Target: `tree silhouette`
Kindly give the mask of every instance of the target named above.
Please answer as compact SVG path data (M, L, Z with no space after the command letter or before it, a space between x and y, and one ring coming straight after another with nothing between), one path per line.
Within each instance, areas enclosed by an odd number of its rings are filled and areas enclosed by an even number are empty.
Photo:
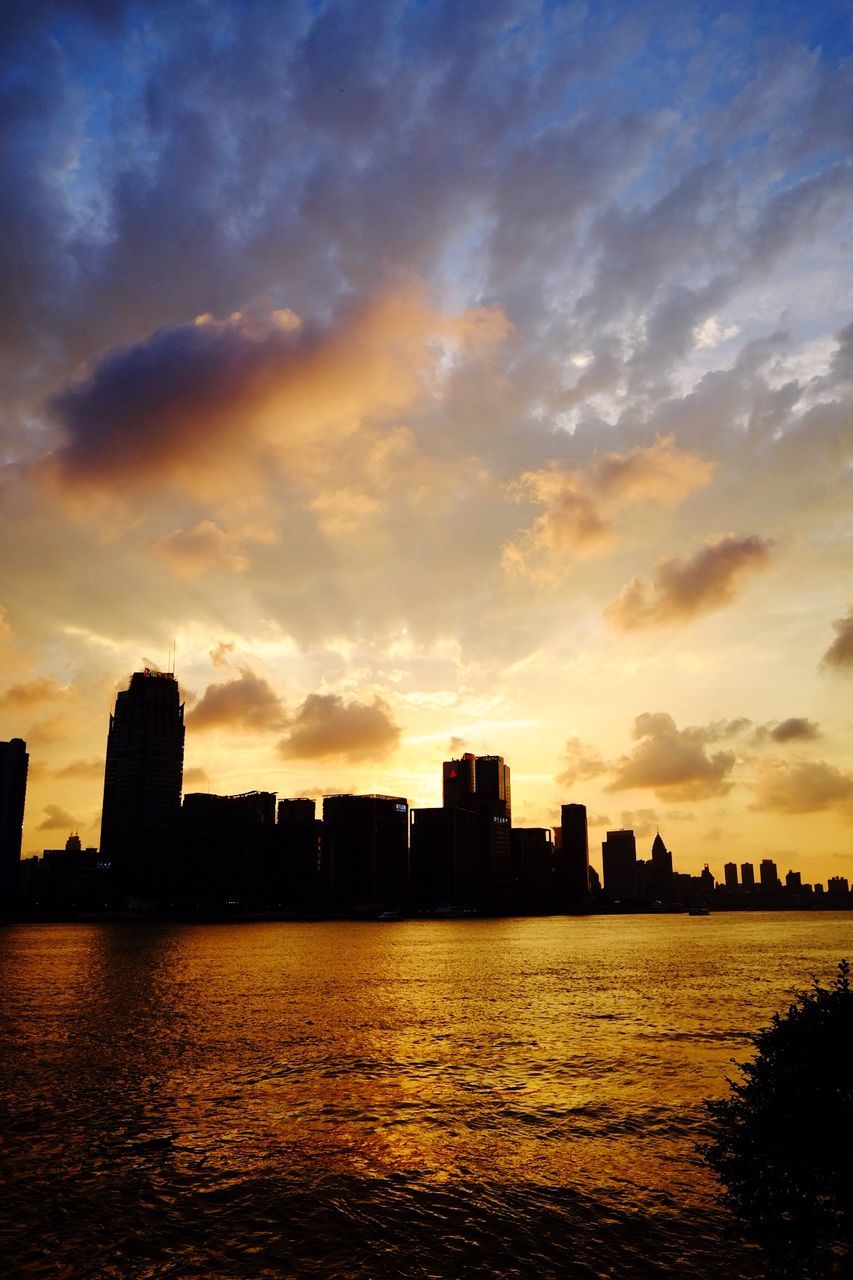
M798 993L785 1014L774 1014L771 1024L750 1038L757 1052L753 1061L739 1065L742 1081L730 1081L730 1096L705 1103L711 1120L712 1142L701 1150L724 1186L724 1197L754 1238L764 1246L773 1270L786 1275L853 1274L853 998L848 960L842 960L829 988L814 979L811 990Z

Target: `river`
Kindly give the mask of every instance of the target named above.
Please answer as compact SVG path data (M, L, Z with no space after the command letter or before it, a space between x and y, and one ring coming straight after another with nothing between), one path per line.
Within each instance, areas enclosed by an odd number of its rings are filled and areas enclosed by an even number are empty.
M343 923L16 925L0 930L0 1155L4 1177L0 1222L6 1276L83 1277L462 1277L754 1277L761 1263L715 1200L713 1181L694 1151L703 1129L702 1098L722 1095L734 1062L750 1054L747 1038L815 974L830 979L840 956L853 954L853 916L845 913L741 913L700 918L659 916Z

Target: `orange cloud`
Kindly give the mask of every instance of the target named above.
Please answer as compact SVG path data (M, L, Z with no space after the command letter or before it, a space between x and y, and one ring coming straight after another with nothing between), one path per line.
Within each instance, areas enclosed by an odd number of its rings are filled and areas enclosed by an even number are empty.
M751 808L793 815L833 810L839 811L846 818L853 819L853 774L841 770L825 761L795 762L768 761L764 766L755 784L756 801Z
M263 731L281 728L285 720L284 707L279 697L267 681L243 666L239 676L219 684L211 684L187 718L187 725L196 730L227 728L249 731Z
M611 792L635 788L652 790L664 800L698 800L724 794L731 789L730 775L736 760L734 752L722 751L710 755L706 749L709 739L716 735L715 727L678 729L672 717L664 713L646 713L636 717L633 734L639 745L615 765L615 776L605 789Z
M347 702L339 695L312 694L306 698L293 719L288 734L279 744L279 752L285 758L315 759L330 756L340 756L349 761L379 758L387 755L400 741L400 730L393 720L389 706L376 696L372 703Z
M221 321L204 315L191 324L156 331L145 342L107 353L82 381L54 398L51 408L66 436L47 469L66 487L127 487L174 474L194 488L226 461L234 465L254 445L265 444L284 451L345 437L364 421L401 410L437 381L452 358L466 353L478 358L508 331L506 319L498 309L472 308L457 316L446 315L429 306L422 283L410 280L374 296L347 302L327 325L305 323L290 310L257 314L238 312Z
M705 543L691 558L674 557L660 561L655 570L651 587L640 578L632 579L605 609L605 617L622 630L674 624L687 621L700 614L721 608L734 600L744 575L769 564L772 543L756 535L743 536L727 535Z
M153 547L167 562L179 577L191 578L215 569L231 573L242 573L249 567L250 561L240 550L232 538L219 526L211 520L202 520L189 530L178 529L154 542Z
M836 632L836 637L824 655L821 665L839 670L853 669L853 606L851 606L845 616L832 623L833 627Z
M51 678L41 677L34 680L12 686L0 695L0 706L17 710L24 709L64 698L69 690Z
M546 469L522 472L508 487L508 493L517 501L529 501L544 509L531 525L501 550L504 567L511 572L550 576L555 565L560 571L569 553L583 556L603 550L614 541L613 515L620 506L641 501L674 507L695 490L710 483L715 464L700 455L679 449L668 436L648 446L639 446L623 454L610 453L595 461L587 471L565 468L554 462Z

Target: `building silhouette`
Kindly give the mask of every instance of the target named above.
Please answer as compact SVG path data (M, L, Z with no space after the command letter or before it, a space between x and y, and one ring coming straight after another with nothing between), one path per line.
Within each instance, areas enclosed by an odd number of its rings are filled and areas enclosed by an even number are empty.
M476 757L471 753L465 753L460 758L444 762L442 767L443 773L443 794L442 801L443 807L457 806L470 809L475 807L476 783Z
M416 809L412 811L410 832L411 904L417 909L452 908L467 912L480 906L481 890L481 816L475 809L454 804L439 808Z
M474 902L478 909L495 912L509 909L511 904L512 855L511 850L511 792L510 769L501 756L474 756L467 752L460 759L443 762L443 808L459 808L478 815L480 831Z
M322 822L317 819L315 800L308 798L289 798L279 801L274 860L271 889L274 904L299 914L314 914L322 910L328 903L328 886L322 854Z
M753 890L755 887L755 879L754 864L746 862L741 865L741 883L743 888L747 890Z
M511 832L511 901L513 910L528 913L556 913L565 909L558 890L555 852L550 828L526 828L512 827Z
M772 891L777 890L780 886L776 863L770 859L763 859L760 864L760 883L763 891Z
M171 880L173 896L186 905L214 908L253 908L267 905L270 894L275 856L276 797L274 793L254 791L226 796L209 793L190 793L185 796L181 810L179 851L175 859L175 870Z
M560 910L575 910L586 904L589 894L589 860L587 810L583 804L569 803L561 805L560 847L555 856L557 897Z
M604 883L604 891L611 902L626 900L635 900L638 896L636 844L634 832L628 828L607 832L602 848Z
M23 739L14 738L7 742L0 742L0 912L8 910L17 902L23 825L29 758Z
M738 889L738 880L737 865L732 862L724 864L724 881L727 889Z
M376 795L334 795L323 798L323 857L328 865L330 905L335 912L363 914L383 909L398 910L405 904L408 886L408 803L405 798Z
M184 711L174 674L146 671L133 673L127 690L119 691L110 721L107 742L101 834L101 858L111 866L116 894L120 900L152 901L168 897L179 820L184 748Z

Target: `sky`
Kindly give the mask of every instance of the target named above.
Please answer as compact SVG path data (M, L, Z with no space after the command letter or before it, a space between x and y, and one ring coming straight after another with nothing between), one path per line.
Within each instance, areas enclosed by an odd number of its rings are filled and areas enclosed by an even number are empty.
M145 0L7 0L0 11L2 158L0 193L2 527L0 737L24 736L32 756L23 853L62 845L71 830L97 845L108 713L133 670L174 662L186 708L185 791L271 789L281 796L369 790L439 805L441 761L463 750L503 755L511 767L515 824L551 826L563 801L587 804L593 864L607 828L634 827L641 857L659 828L681 871L771 857L812 881L853 873L853 416L851 11L846 3L543 3L532 0Z

